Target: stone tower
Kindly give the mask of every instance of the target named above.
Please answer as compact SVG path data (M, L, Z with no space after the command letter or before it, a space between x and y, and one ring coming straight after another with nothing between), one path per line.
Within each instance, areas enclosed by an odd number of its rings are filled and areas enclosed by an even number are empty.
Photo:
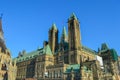
M13 62L11 58L10 52L7 48L5 44L4 39L2 27L2 19L0 16L0 80L15 80L16 76L16 72L17 68L16 70L17 66L16 68L16 62L15 61Z
M58 42L58 30L55 24L53 24L49 31L49 43L52 53L53 53L57 50Z
M113 77L117 77L115 76L119 74L117 64L118 59L118 55L115 49L110 49L107 45L106 43L103 43L101 47L101 51L100 49L99 54L103 59L103 64L104 64L103 68L104 66L104 71L106 75L104 76L108 79L110 79L114 80ZM117 80L119 79L114 79Z
M0 43L1 51L4 52L5 52L6 46L4 40L3 32L2 27L2 18L0 16Z
M80 30L80 25L78 20L74 13L71 13L73 14L69 17L68 22L68 39L69 51L69 55L68 53L69 57L68 60L69 58L69 64L78 64L79 63L78 58L79 54L79 50L81 50L81 45L80 41L81 43Z
M69 50L76 50L80 49L80 43L81 39L80 34L80 27L79 22L77 18L73 12L72 14L68 20L68 34L69 46Z

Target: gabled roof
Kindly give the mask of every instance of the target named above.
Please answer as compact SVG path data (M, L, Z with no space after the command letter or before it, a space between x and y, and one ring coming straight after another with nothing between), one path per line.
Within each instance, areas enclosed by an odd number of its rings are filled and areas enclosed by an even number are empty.
M49 45L46 45L44 49L43 48L43 53L47 55L53 55Z

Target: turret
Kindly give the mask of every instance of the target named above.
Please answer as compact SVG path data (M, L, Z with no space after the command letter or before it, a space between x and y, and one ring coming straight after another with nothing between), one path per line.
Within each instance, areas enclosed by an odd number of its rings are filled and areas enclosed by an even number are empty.
M80 41L81 43L80 30L80 25L78 20L74 13L72 13L72 14L68 20L68 36L69 46L69 50L76 50L80 49L81 44Z
M2 17L0 17L0 43L1 51L4 52L5 52L6 48L6 46L4 42L4 39L2 27Z
M3 39L3 35L2 24L2 17L0 17L0 39L4 40Z
M53 24L49 31L49 43L52 53L56 53L54 52L57 51L58 46L57 48L58 44L58 30L55 24Z

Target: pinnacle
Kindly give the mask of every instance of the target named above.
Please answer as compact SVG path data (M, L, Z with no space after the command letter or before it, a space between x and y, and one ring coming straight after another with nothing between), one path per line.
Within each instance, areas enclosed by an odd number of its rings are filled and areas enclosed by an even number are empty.
M2 18L0 16L0 32L3 32L2 27Z
M66 29L64 25L62 33L63 36L67 36Z
M77 19L77 18L74 12L73 12L70 17L69 20L74 19L78 20Z
M64 41L68 40L67 39L67 34L65 26L64 26L62 31L61 42Z
M54 23L53 22L51 30L52 29L58 30L57 29L56 24Z

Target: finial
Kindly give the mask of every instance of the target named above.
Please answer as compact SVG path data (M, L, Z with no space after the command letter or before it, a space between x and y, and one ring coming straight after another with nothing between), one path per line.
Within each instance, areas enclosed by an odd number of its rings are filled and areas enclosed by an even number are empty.
M2 19L3 13L0 14L0 19Z

